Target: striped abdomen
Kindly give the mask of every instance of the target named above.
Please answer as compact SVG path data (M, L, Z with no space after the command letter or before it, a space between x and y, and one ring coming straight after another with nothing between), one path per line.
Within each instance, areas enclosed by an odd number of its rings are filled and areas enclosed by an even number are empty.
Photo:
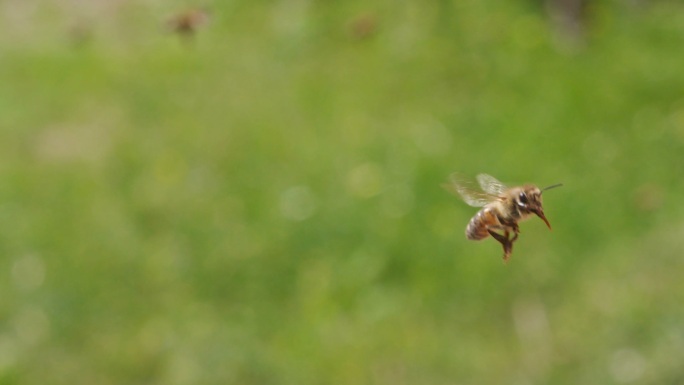
M488 228L491 226L498 226L500 223L497 217L488 206L478 212L470 221L467 226L465 233L468 240L480 240L489 236Z

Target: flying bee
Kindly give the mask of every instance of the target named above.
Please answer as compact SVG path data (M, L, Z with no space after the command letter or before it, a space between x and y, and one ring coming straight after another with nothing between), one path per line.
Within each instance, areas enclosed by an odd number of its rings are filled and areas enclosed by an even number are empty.
M209 21L210 15L208 10L200 8L192 8L179 13L167 20L166 25L169 30L183 36L192 37L198 29Z
M492 176L485 174L478 174L477 179L481 191L475 188L472 182L458 174L451 174L450 183L443 186L447 189L459 195L469 205L475 207L483 207L471 219L466 228L465 235L468 240L480 240L491 236L502 244L504 253L503 258L507 262L512 252L513 243L517 240L520 233L518 223L528 218L533 214L541 218L551 230L551 226L544 213L542 203L542 192L563 185L557 184L541 189L534 185L528 184L509 188Z

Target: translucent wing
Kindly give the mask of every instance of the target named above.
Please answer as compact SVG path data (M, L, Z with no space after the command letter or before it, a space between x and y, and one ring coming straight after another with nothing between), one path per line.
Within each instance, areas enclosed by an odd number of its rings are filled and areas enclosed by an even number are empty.
M498 196L508 189L505 185L490 175L486 174L477 174L477 180L479 184L483 191L489 194L493 195Z
M473 180L465 177L457 173L450 175L449 184L444 184L443 187L449 191L460 196L468 205L476 207L481 207L497 199L497 195L487 193L479 190Z

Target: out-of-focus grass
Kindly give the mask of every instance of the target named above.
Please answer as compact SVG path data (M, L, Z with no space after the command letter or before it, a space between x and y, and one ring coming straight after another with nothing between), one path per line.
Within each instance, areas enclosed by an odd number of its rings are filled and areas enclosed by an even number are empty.
M3 278L0 282L0 383L293 384L338 383L476 384L679 383L683 379L684 338L681 272L684 126L684 22L681 4L665 1L633 6L605 3L593 6L585 44L577 47L556 40L542 10L526 3L502 5L488 1L326 4L302 1L214 3L211 23L189 44L163 32L161 22L184 5L149 2L93 2L79 9L43 2L6 1L0 10L0 247ZM507 182L566 183L544 197L552 233L539 220L525 223L511 262L504 267L496 242L467 243L462 231L474 211L438 187L452 171L490 173Z

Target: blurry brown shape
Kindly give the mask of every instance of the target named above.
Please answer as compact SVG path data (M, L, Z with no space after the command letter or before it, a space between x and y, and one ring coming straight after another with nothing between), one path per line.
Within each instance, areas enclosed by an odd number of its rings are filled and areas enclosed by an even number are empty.
M366 13L367 14L362 14L355 17L349 21L348 28L349 33L353 38L358 40L362 40L373 37L377 33L378 27L378 22L377 18L374 14Z
M652 212L661 208L664 203L664 196L663 189L658 185L651 183L645 183L638 187L633 194L634 206L641 211L646 212Z
M589 0L545 0L545 5L547 10L560 38L565 41L581 42L584 38L587 26Z
M194 35L197 30L209 22L209 13L206 9L200 8L192 8L179 13L173 16L167 21L166 25L168 29L182 36L186 36L190 37Z
M78 48L85 46L92 41L93 37L93 29L91 25L81 22L82 23L75 24L70 27L67 32L67 37L69 42L73 47Z

